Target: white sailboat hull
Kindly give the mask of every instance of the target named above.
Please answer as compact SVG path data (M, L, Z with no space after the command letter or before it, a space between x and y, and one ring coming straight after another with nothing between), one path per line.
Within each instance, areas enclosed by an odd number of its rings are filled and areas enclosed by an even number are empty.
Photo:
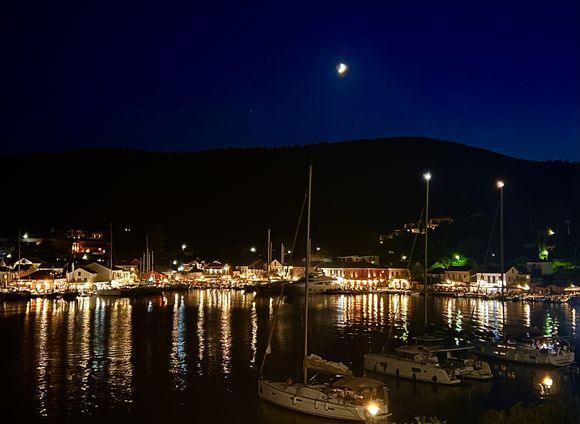
M461 380L452 373L436 365L427 363L421 363L394 355L386 354L365 354L364 361L365 370L374 372L380 374L389 375L412 380L430 382L445 385L456 385L461 383Z
M574 352L569 351L556 354L544 353L534 349L508 344L492 343L490 344L483 344L476 346L476 352L480 355L501 360L509 361L533 365L540 365L560 367L570 365L574 363L575 357Z
M329 398L320 390L318 390L316 385L311 386L298 384L288 384L281 382L274 382L266 380L258 380L258 395L260 399L273 403L281 407L297 412L322 417L345 421L353 421L364 422L373 418L365 411L364 405L355 405L342 403L336 399ZM385 411L376 415L373 422L382 422L386 423L387 415Z

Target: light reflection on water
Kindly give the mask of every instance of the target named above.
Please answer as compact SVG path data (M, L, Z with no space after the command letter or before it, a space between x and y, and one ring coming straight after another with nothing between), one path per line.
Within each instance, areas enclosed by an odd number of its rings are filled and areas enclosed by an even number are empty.
M167 413L149 394L153 387L171 413L179 415L182 408L193 407L201 402L212 404L214 395L221 399L231 393L229 400L253 422L255 417L255 365L261 361L274 311L275 299L236 291L214 289L179 293L168 293L163 297L128 300L121 298L80 298L74 301L35 299L25 303L0 303L0 322L2 330L15 335L19 349L0 351L0 364L14 364L18 371L7 375L6 385L19 387L17 400L32 416L99 416L105 411L127 411L146 415L152 413L148 404L154 404ZM423 331L423 296L366 294L353 296L311 296L311 348L329 359L348 363L355 372L362 372L362 356L365 352L381 350L392 327L393 339L400 343ZM577 312L574 306L519 302L502 304L496 301L441 297L429 299L430 321L439 326L461 331L492 331L502 335L505 326L535 327L547 334L576 335ZM280 378L294 375L302 346L302 298L288 300L281 306L278 324L272 342L272 357L267 361L266 374ZM513 392L531 401L547 395L538 391L546 371L529 370L523 372L510 366L494 364L495 390L508 392L498 407L517 401ZM463 387L452 392L442 388L436 393L426 394L416 406L424 413L446 411L447 406L471 390ZM566 396L579 378L558 369L549 375L555 381L551 392ZM389 382L400 407L417 398L417 391L403 383Z

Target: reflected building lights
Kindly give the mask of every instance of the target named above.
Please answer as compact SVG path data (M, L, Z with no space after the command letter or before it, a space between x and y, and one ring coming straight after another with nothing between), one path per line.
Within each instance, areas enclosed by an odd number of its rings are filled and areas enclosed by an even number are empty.
M133 365L131 358L133 353L132 330L132 306L128 299L124 298L118 299L111 299L108 323L108 340L106 352L108 365L106 368L105 377L111 387L111 392L109 396L113 397L116 401L120 401L124 403L130 403L133 399ZM109 325L114 322L116 325Z
M530 303L526 302L524 304L524 325L529 328L531 327L531 307Z
M252 366L256 364L257 350L257 339L258 325L257 316L256 303L253 299L250 315L251 325L251 352L252 356L250 361Z
M203 363L205 351L205 332L204 328L205 320L205 302L206 290L200 290L199 293L198 311L197 324L198 353L198 363L197 367L199 376L203 375Z
M462 331L463 327L463 317L461 309L457 309L457 313L455 323L455 331L460 332Z
M222 348L222 364L224 376L229 378L231 371L231 349L232 345L231 334L231 291L220 292L221 297L220 301L221 305L221 337L220 341Z
M372 321L375 326L379 323L379 302L378 295L373 293L372 298Z
M447 299L447 324L449 328L452 328L453 326L453 310L452 299Z
M176 292L174 298L173 307L172 340L172 345L170 359L170 371L173 377L174 381L173 387L180 392L187 388L187 378L186 345L185 310L185 303L182 296Z
M385 317L385 307L384 296L381 296L380 298L379 309L380 319L380 323L379 323L381 328L385 326L386 322Z
M47 299L36 299L36 313L35 322L38 323L38 333L35 334L38 348L36 370L37 374L36 393L36 398L38 402L38 411L41 416L47 416L47 394L48 390L47 373L47 368L49 361L47 349L48 335L48 312Z

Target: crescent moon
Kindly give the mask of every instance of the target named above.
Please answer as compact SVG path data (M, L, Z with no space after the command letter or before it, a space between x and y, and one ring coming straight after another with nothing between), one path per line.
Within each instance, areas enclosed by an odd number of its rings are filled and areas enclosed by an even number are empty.
M341 62L336 66L337 72L340 76L342 76L346 74L348 70L348 65L345 65L347 64Z

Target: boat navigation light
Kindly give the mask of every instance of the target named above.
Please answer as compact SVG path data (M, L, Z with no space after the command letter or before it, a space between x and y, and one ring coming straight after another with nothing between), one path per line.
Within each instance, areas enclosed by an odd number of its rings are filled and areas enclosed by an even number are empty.
M370 402L366 405L366 409L369 414L374 417L379 411L380 408L379 407L375 402Z
M546 375L542 381L543 386L549 389L552 387L553 383L553 379L548 375L547 376Z

